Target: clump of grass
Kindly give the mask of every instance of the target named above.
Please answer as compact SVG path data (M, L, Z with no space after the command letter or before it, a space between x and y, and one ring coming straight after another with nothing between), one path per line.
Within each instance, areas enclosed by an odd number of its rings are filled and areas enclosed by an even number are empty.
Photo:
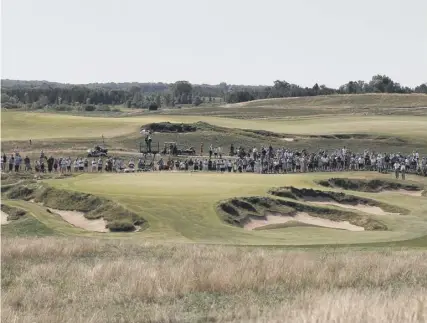
M101 198L88 194L57 189L49 187L45 187L42 189L37 191L34 201L42 203L47 206L52 208L64 210L73 210L86 213L94 210L102 206L105 201Z
M350 205L364 205L380 207L382 209L389 212L404 214L408 214L409 210L399 207L371 199L353 195L346 194L341 192L325 191L311 189L290 187L281 187L279 188L270 189L267 193L277 196L297 200L307 200L319 198L334 201L338 203Z
M246 224L253 218L260 219L265 219L266 212L274 214L278 213L282 215L287 215L292 216L297 212L304 212L317 217L328 219L334 221L346 221L370 231L384 231L388 229L386 225L380 221L373 218L367 215L341 210L301 203L298 202L259 196L254 196L250 197L245 197L238 199L237 198L220 202L217 211L222 220L230 224L242 227ZM247 211L248 206L249 205L257 211ZM240 204L246 207L236 207Z
M311 251L236 247L147 243L60 237L2 239L2 320L6 322L90 322L97 323L114 321L139 322L300 322L312 323L341 322L409 323L422 322L427 314L427 268L425 251L405 250L381 250L357 251L350 249L328 249Z
M35 192L37 188L38 187L34 184L24 184L20 185L14 185L8 188L5 193L5 197L9 199L16 199L29 200L33 198L34 198Z
M197 128L194 124L178 123L162 122L158 122L160 123L150 123L140 128L142 129L149 130L154 132L169 133L179 133L194 132L198 129Z
M8 221L17 220L25 216L26 215L26 211L23 210L15 207L11 207L11 206L5 204L1 204L1 211L5 212L8 216L7 219Z
M220 202L218 206L217 211L221 218L227 223L241 227L248 223L252 218L261 219L265 219L265 211L278 212L282 214L289 214L294 212L293 209L279 203L273 199L261 197L250 197L248 198L234 198Z
M109 221L106 227L111 231L114 232L130 232L135 230L135 227L133 223L129 220L114 220L110 222Z
M146 222L140 215L130 211L118 204L107 199L88 194L58 189L50 187L43 187L36 192L34 201L42 203L46 206L56 209L82 212L87 219L97 219L102 218L107 221L108 224L111 231L131 231L135 230L134 222L141 226Z
M418 183L414 183L400 182L392 180L375 179L371 180L360 179L342 178L331 178L327 180L322 180L318 182L321 185L327 187L338 187L343 189L350 190L366 192L375 193L380 192L386 190L397 190L402 189L410 191L418 191L423 190L424 186Z

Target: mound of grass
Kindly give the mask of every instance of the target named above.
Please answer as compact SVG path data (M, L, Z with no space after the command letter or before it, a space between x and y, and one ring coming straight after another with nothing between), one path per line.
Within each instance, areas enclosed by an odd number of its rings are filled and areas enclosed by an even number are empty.
M397 190L401 189L409 191L419 191L424 189L423 185L417 183L413 183L401 182L390 180L382 180L378 179L368 180L362 179L340 178L331 178L327 180L322 180L317 183L325 187L335 187L347 190L351 190L358 191L374 193L380 192L386 190Z
M112 201L89 194L57 189L50 187L43 187L35 192L35 202L43 203L45 206L56 209L83 212L85 217L88 219L97 219L102 218L107 221L108 227L111 231L123 231L127 232L136 230L134 225L141 225L146 222L141 216L126 209L120 205Z
M33 198L34 198L35 192L37 189L37 185L35 184L18 184L16 185L12 185L8 187L6 187L5 194L4 194L7 199L16 199L29 200ZM3 187L2 189L2 194L3 192Z
M379 207L388 212L407 214L409 213L409 210L385 203L381 202L371 199L358 196L350 195L341 192L325 191L310 189L306 189L304 188L300 189L293 187L282 187L280 188L269 189L268 193L277 196L291 199L300 200L321 199L333 201L341 204L354 205L363 205L374 206Z
M290 214L295 213L293 209L279 203L278 200L261 197L250 197L248 198L235 198L221 202L218 207L218 212L223 220L227 223L241 227L248 223L252 219L266 219L265 215L266 211L275 212L283 214Z
M21 209L4 204L1 204L1 211L5 212L8 215L7 220L10 221L16 220L20 219L26 215L26 211L25 211Z
M141 127L141 131L143 129L148 130L153 132L168 133L181 133L194 132L198 129L197 128L194 124L180 123L162 122L158 122L160 123L151 123Z
M1 231L2 237L24 237L26 238L34 236L38 237L45 236L50 236L55 234L54 230L38 220L32 216L20 216L17 220L10 222L6 225L2 226Z
M362 227L366 230L373 231L383 231L387 230L387 226L383 223L367 215L363 215L348 211L343 211L330 208L317 206L284 200L258 196L246 197L238 199L236 198L221 202L218 207L218 212L223 221L236 226L242 227L254 218L259 219L265 219L266 213L277 213L292 216L297 212L304 212L317 217L328 219L334 221L347 221L352 224ZM247 209L237 206L238 204L243 205L247 208L249 204L257 212L251 211L250 213Z
M133 223L129 220L113 220L107 224L107 227L110 231L115 232L130 232L135 230L135 227Z

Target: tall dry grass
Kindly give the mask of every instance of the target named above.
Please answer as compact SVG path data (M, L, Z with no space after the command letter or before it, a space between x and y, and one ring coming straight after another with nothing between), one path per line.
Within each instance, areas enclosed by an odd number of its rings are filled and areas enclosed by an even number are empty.
M297 251L256 249L231 247L184 245L174 246L148 243L110 242L86 239L54 238L30 239L13 238L2 240L2 322L218 322L427 322L427 251L353 251L349 250Z

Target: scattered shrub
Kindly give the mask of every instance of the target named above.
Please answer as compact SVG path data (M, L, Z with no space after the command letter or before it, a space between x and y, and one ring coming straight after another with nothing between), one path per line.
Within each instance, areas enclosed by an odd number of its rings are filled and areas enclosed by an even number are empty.
M88 112L92 112L95 111L96 107L93 105L87 104L83 106L83 110Z
M17 220L21 218L26 215L26 211L23 210L18 208L9 206L4 204L1 204L1 211L5 212L8 215L7 220L9 221L13 220Z
M133 223L127 220L116 220L109 222L106 227L111 231L114 232L130 232L135 230L135 227Z
M158 123L154 123L148 124L140 128L143 129L148 130L153 132L174 133L196 132L197 128L196 126L192 124L188 124L182 123L181 124L175 123L165 122L162 122Z

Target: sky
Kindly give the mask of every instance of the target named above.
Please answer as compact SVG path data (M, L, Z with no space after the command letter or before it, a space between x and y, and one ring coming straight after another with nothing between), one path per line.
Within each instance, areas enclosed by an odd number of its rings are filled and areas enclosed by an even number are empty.
M278 79L305 86L311 86L316 83L336 87L351 80L370 80L373 75L385 74L403 85L412 87L427 82L427 0L421 0L297 0L150 0L2 0L1 75L3 79L42 80L69 83L114 82L174 82L178 80L187 80L194 84L218 84L223 81L230 84L269 85Z

